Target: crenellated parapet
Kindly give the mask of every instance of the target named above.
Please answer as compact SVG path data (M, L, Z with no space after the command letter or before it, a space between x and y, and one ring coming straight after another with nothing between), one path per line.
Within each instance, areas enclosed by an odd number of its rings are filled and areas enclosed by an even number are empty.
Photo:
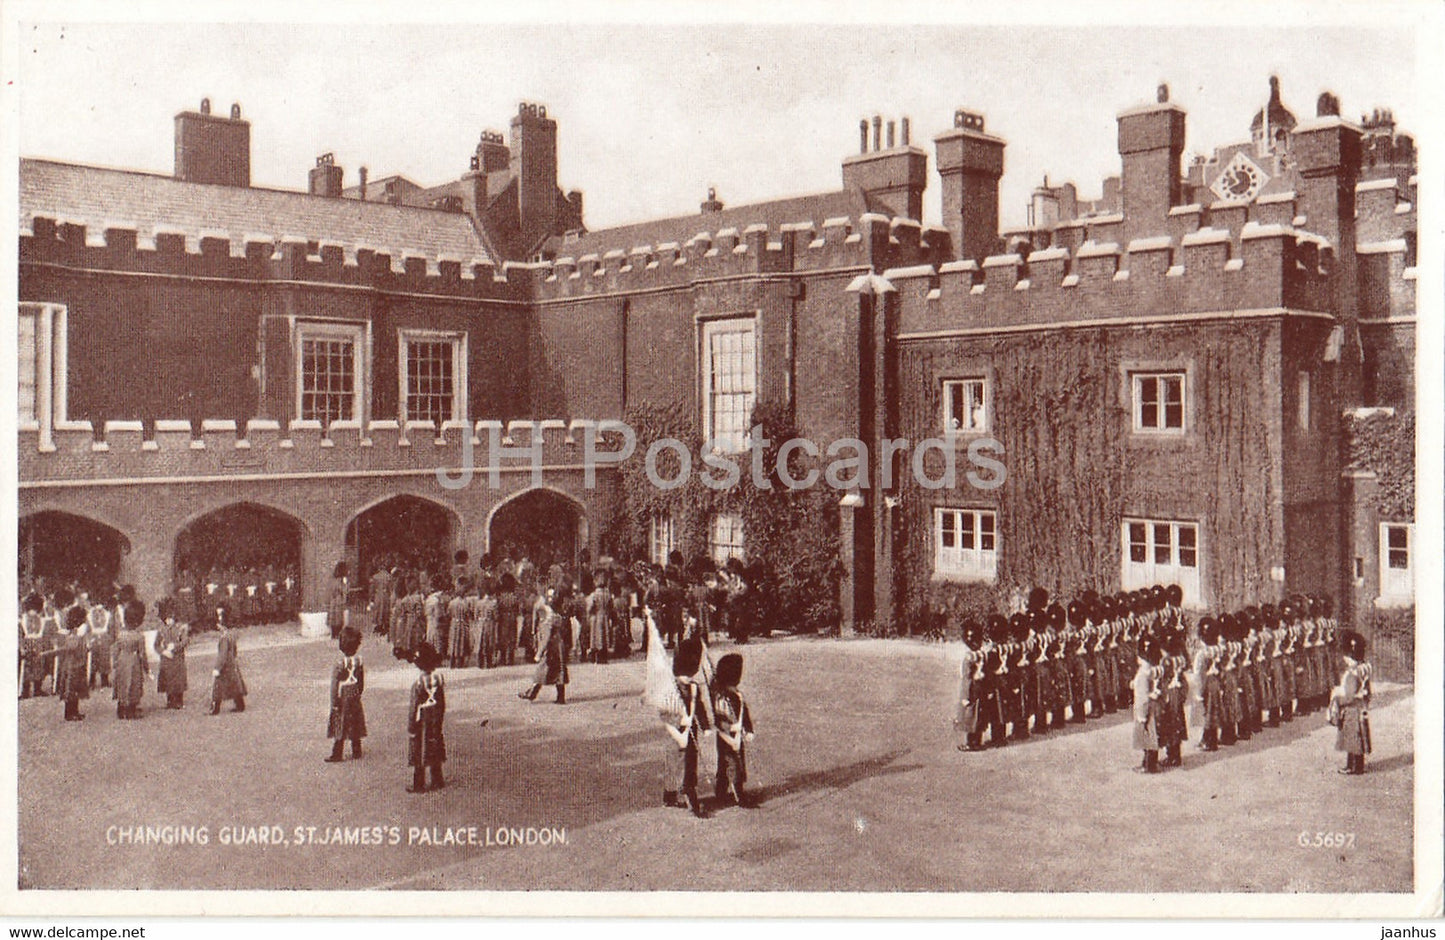
M504 265L499 270L490 259L431 254L407 248L344 244L283 234L251 233L238 239L217 231L190 232L159 226L147 231L125 221L107 222L99 226L71 220L35 216L20 230L19 263L53 265L81 270L234 281L285 282L481 300L525 300L532 281L528 266Z
M505 473L526 472L535 459L546 468L582 467L590 427L595 435L596 422L578 419L448 422L438 428L431 422L337 421L324 428L318 421L294 420L284 427L274 420L252 419L240 428L233 420L208 420L195 424L185 420L107 421L99 429L82 420L51 431L21 430L18 439L20 485L69 486L91 483L147 482L324 476L423 476L445 468L454 479L470 464L482 486L493 462ZM598 454L619 447L621 438L609 433L594 436Z
M1359 182L1355 187L1356 235L1358 250L1368 250L1368 246L1411 236L1418 231L1417 198L1417 177L1412 176L1402 185L1395 176Z
M899 333L915 334L939 331L1000 329L1140 319L1186 319L1193 315L1229 315L1286 308L1320 313L1329 310L1328 288L1332 254L1321 238L1286 225L1246 222L1236 231L1199 227L1179 237L1137 238L1126 243L1090 239L1073 248L1059 246L1021 254L991 255L980 264L970 261L892 269L882 275L899 293Z
M923 226L914 220L867 213L855 220L845 217L828 218L820 226L809 221L770 228L762 224L702 231L683 242L619 246L576 256L559 257L549 264L533 265L537 300L569 299L591 295L681 287L700 281L748 276L793 275L888 266L899 263L942 262L951 253L947 230Z

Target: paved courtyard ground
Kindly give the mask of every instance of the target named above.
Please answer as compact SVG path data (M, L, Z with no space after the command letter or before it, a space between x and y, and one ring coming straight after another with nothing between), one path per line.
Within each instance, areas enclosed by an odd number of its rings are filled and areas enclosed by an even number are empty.
M1121 714L984 753L960 754L950 725L958 649L899 640L772 639L747 645L744 687L758 719L751 773L764 804L756 810L727 809L708 821L660 805L663 732L653 711L640 703L643 661L573 666L567 706L518 700L531 667L448 671L448 788L424 795L405 794L406 695L415 672L369 637L365 703L370 731L363 760L324 764L328 677L336 647L273 628L240 632L242 662L251 692L246 713L205 714L213 639L198 639L189 660L191 691L184 712L166 711L152 690L142 721L118 722L108 695L85 702L86 722L64 723L55 697L19 703L20 888L747 890L850 891L1407 892L1412 889L1413 698L1409 686L1380 685L1372 713L1376 753L1364 778L1339 777L1332 730L1318 713L1211 755L1186 747L1184 767L1154 777L1135 774L1128 719ZM205 829L207 844L119 844L126 826ZM320 844L338 826L374 844ZM1315 847L1315 833L1348 833L1343 848ZM234 844L233 832L254 840L263 829L282 844Z

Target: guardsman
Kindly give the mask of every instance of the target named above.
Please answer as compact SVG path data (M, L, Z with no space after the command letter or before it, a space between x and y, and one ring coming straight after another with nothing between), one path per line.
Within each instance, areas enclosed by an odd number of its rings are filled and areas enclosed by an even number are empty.
M1219 666L1219 629L1217 621L1211 617L1203 617L1199 623L1199 635L1201 644L1195 654L1193 673L1199 698L1202 728L1200 746L1203 751L1218 751L1220 731L1223 719L1222 713L1223 697Z
M79 710L79 701L89 697L89 687L87 671L86 630L88 619L88 610L82 606L72 606L66 609L61 633L56 646L56 669L55 692L64 702L64 721L81 721L85 717Z
M216 626L219 632L215 664L213 668L213 678L210 715L219 715L221 701L230 700L234 702L234 710L242 713L245 709L245 697L247 690L239 664L237 641L229 626L229 609L223 601L216 613Z
M1143 758L1139 769L1146 773L1158 773L1160 769L1158 753L1159 745L1158 731L1160 664L1160 651L1153 640L1147 638L1140 643L1133 685L1134 697L1133 712L1134 716L1133 735L1133 747L1142 752Z
M1284 647L1281 654L1280 686L1278 690L1278 697L1282 722L1289 722L1293 719L1294 702L1298 696L1297 688L1300 650L1299 646L1300 634L1298 624L1290 625L1281 625Z
M423 641L411 656L411 660L421 673L412 685L408 712L409 764L413 770L412 784L406 788L408 793L419 793L427 791L426 776L430 772L431 780L430 789L435 790L445 787L442 765L446 758L444 723L446 704L445 690L442 678L436 671L443 661L442 653Z
M1071 699L1071 723L1085 723L1086 715L1086 704L1093 696L1093 684L1090 665L1090 655L1094 639L1089 629L1088 610L1082 610L1079 622L1070 621L1068 634L1068 664Z
M333 667L330 685L330 710L328 720L328 737L334 741L331 753L324 761L330 763L342 762L345 742L350 740L353 760L362 757L361 739L367 734L362 698L365 686L364 665L359 655L361 632L352 627L345 627L338 641L342 659Z
M177 621L174 602L169 598L163 598L156 602L156 612L159 623L152 649L158 654L157 681L157 692L166 695L166 709L177 710L184 707L184 693L187 687L186 651L190 642L189 625Z
M717 770L715 776L715 794L717 802L751 808L757 805L746 791L748 743L754 738L754 727L750 708L738 688L742 676L743 660L738 653L724 655L719 661L712 684L713 703L717 740Z
M981 625L974 619L964 621L962 628L963 654L960 672L960 683L955 715L955 728L964 738L963 742L957 745L957 750L971 752L983 750L981 710L985 662L983 650L984 639Z
M985 720L989 727L989 743L994 746L1003 746L1008 742L1005 732L1009 674L1009 665L1005 650L1008 639L1008 621L1001 615L992 615L986 620L985 669L983 711Z
M670 739L667 747L666 778L664 786L664 805L688 808L700 819L711 815L701 802L697 792L699 772L698 758L702 736L711 730L706 690L697 679L703 656L703 646L697 638L688 638L679 642L673 661L673 672L677 695L675 710L670 709L660 715Z
M1167 716L1167 734L1161 729L1160 739L1161 748L1165 753L1163 765L1171 767L1182 766L1182 743L1187 734L1186 713L1189 691L1187 678L1188 664L1185 630L1181 629L1172 629L1166 632L1163 654L1168 657L1167 680L1164 684L1162 701L1163 709Z
M32 591L22 601L19 623L19 671L20 699L28 698L39 694L45 673L44 638L44 599L39 593Z
M1068 649L1070 641L1067 618L1064 607L1055 602L1046 609L1047 623L1051 641L1051 664L1049 672L1052 680L1051 725L1058 730L1066 726L1066 709L1072 701Z
M1339 770L1340 774L1357 775L1365 773L1365 758L1372 750L1368 711L1372 690L1372 668L1366 657L1366 644L1363 636L1353 631L1344 633L1341 645L1344 669L1339 682L1331 694L1330 717L1337 730L1336 749L1347 753L1347 765Z
M1222 723L1220 745L1233 745L1239 738L1239 729L1241 724L1240 689L1238 670L1238 661L1241 651L1241 645L1238 641L1242 637L1234 613L1225 613L1220 620L1221 646L1219 662L1222 696Z
M113 618L110 609L104 604L97 602L91 606L88 617L89 681L92 687L106 688L110 686L111 665L114 634L112 628Z
M1005 668L1001 697L1003 704L1002 717L1011 727L1011 738L1015 740L1028 739L1028 711L1024 702L1024 664L1023 646L1027 636L1027 614L1017 612L1008 619L1008 629L1000 649L1000 657Z

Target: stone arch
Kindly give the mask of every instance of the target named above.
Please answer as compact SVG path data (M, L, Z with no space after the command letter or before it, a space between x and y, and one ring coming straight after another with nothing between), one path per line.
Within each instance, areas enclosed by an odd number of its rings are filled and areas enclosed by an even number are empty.
M429 570L449 570L452 560L451 556L462 530L461 517L455 509L435 500L412 493L393 493L372 500L353 512L343 528L344 559L353 573L353 584L365 584L378 562L387 557L408 567L423 567Z
M305 546L311 532L304 521L287 511L264 503L242 500L197 512L183 520L176 530L172 562L173 575L186 571L200 576L214 567L273 567L298 574L303 569Z
M26 513L18 521L18 568L21 585L26 584L39 575L49 583L77 582L91 591L105 593L121 576L124 560L131 550L131 541L121 529L87 515L47 508Z
M503 499L489 511L486 522L487 550L496 556L509 554L516 558L525 553L541 570L555 562L574 569L580 563L582 550L588 547L589 523L586 505L569 493L551 486L542 485L527 488Z

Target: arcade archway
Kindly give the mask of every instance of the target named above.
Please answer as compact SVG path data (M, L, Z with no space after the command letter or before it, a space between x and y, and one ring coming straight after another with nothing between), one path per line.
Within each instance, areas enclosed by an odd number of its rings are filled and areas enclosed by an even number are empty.
M345 535L346 559L354 573L353 584L365 584L371 573L381 564L389 568L399 565L411 569L433 572L450 570L457 526L454 513L438 503L412 495L399 495L382 501L362 511L348 523Z
M112 586L119 581L123 557L130 552L130 543L124 534L109 526L89 518L57 510L46 510L19 519L18 542L19 582L23 587L42 577L47 585L76 583L96 597L108 597Z
M587 542L586 519L582 506L574 500L554 490L538 488L526 491L504 502L494 510L488 524L488 548L494 557L528 558L543 572L554 562L574 571Z

